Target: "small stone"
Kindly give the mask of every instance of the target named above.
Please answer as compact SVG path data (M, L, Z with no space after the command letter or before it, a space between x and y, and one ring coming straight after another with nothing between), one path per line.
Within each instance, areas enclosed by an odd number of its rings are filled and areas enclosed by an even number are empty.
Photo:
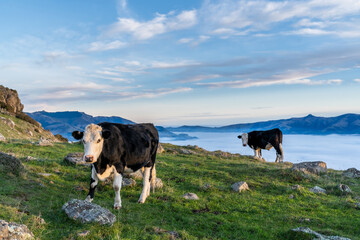
M307 222L308 222L312 221L308 218L300 218L299 221L300 223Z
M157 154L160 154L164 152L165 151L163 147L162 147L160 143L159 142L157 150Z
M155 189L159 189L163 188L163 183L161 179L160 178L156 178L155 183ZM152 187L151 185L151 189L154 189Z
M122 182L122 186L127 187L132 187L136 185L136 181L134 179L128 178L123 178Z
M37 160L37 158L31 156L27 156L25 159L25 161L28 161Z
M11 239L18 240L25 240L34 239L34 235L33 234L28 228L26 225L19 224L12 222L8 222L4 220L0 220L0 239L7 240L13 240Z
M247 183L245 181L241 181L241 182L234 183L231 187L234 191L239 192L250 190Z
M351 178L360 178L360 171L355 168L351 168L347 169L347 170L343 172L343 176Z
M316 186L314 187L309 189L309 191L310 191L317 194L317 193L324 194L326 193L326 190L320 187Z
M54 184L54 182L52 181L49 182L50 184Z
M187 193L182 196L182 197L189 200L199 200L199 197L194 193Z
M320 161L317 161L313 162L303 162L295 164L292 165L294 166L290 169L294 171L299 171L304 173L307 174L311 173L313 174L317 174L327 172L327 166L325 162Z
M40 186L45 188L46 186L42 183L39 184Z
M350 188L346 185L342 184L340 184L339 183L338 188L341 192L351 193L352 192Z
M52 175L53 174L47 173L39 173L37 174L41 176L48 177Z
M6 141L6 139L0 132L0 142L2 142Z
M332 240L351 240L351 239L343 237L335 236L328 236L318 233L314 231L309 228L305 227L297 227L299 228L292 229L292 231L299 232L307 233L308 234L315 235L316 237L315 239Z
M303 187L299 185L294 185L290 188L292 188L292 190L297 190L298 191L302 189L303 189Z
M62 208L68 216L70 218L74 220L80 221L82 223L87 223L96 222L100 224L108 224L112 225L115 221L117 217L108 210L99 206L99 205L86 201L75 199L73 199L68 202L64 204Z
M201 187L202 190L206 191L212 188L212 186L208 183L207 183L202 186Z
M185 155L193 154L197 154L195 152L187 149L181 148L179 150L180 155L181 154L187 154Z
M289 198L290 199L294 199L294 195L290 195Z
M91 232L88 230L85 231L77 233L77 236L80 237L85 237Z

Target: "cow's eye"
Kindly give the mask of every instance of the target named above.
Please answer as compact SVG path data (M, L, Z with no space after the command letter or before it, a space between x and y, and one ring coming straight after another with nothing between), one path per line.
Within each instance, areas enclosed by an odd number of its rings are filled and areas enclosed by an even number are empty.
M97 143L100 143L101 139L99 139L98 138Z

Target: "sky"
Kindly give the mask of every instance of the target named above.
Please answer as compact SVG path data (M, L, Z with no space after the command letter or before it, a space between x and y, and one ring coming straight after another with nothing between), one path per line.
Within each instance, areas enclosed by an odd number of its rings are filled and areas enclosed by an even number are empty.
M346 113L360 113L360 0L303 0L299 1L223 0L160 0L156 1L134 0L64 0L60 1L38 0L0 0L0 84L18 91L27 112L41 111L80 111L96 116L120 116L136 122L151 122L164 126L193 125L221 126L231 124L304 116L310 113L319 116L334 116Z

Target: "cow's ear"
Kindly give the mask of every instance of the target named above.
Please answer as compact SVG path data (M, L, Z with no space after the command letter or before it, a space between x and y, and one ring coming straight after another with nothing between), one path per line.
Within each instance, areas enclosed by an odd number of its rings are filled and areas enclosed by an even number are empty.
M242 135L239 135L238 138L241 139L242 137Z
M110 138L111 134L111 132L106 130L104 131L102 131L102 136L105 140L106 139Z
M72 131L72 136L77 140L78 140L82 139L83 135L83 132L78 131L74 131L73 133Z

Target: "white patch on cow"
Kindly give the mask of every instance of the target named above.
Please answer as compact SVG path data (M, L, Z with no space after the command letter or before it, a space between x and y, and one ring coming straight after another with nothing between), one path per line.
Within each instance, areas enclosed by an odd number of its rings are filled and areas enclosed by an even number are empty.
M243 133L241 136L242 142L244 147L245 146L248 144L248 134L247 133Z
M105 171L101 174L97 173L97 176L100 181L104 181L111 176L112 173L116 172L116 170L114 166L111 166L111 168L108 164L107 167Z
M101 134L102 133L102 129L99 125L93 124L88 124L85 129L83 138L82 139L84 147L84 160L83 158L84 162L87 156L91 156L94 160L89 163L93 163L96 162L102 151L103 147L104 140Z
M149 167L145 167L143 175L143 188L142 192L138 201L140 203L145 203L146 198L150 195L150 182L149 180L150 176L150 172L151 168Z
M267 150L270 150L273 146L269 143L265 146L266 151Z
M91 178L95 180L93 181L95 182L91 183L91 188L93 188L97 186L98 182L99 178L98 180L97 173L94 166L92 166L92 169Z
M120 174L115 170L114 173L114 178L113 187L115 191L115 196L114 209L120 209L122 206L120 194L121 187L122 185L122 175Z

